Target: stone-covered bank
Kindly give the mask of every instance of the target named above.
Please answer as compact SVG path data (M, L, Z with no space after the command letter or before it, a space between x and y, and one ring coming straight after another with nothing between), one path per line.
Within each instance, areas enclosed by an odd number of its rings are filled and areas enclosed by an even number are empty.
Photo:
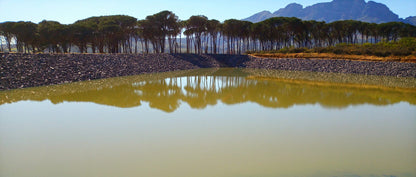
M142 74L147 73L217 67L239 67L290 70L321 72L351 73L373 75L381 75L401 77L412 77L416 78L416 63L382 62L366 62L360 61L338 60L300 59L269 59L255 58L244 55L206 55L184 54L20 54L14 53L10 54L0 53L0 90L4 90L64 83L113 77Z

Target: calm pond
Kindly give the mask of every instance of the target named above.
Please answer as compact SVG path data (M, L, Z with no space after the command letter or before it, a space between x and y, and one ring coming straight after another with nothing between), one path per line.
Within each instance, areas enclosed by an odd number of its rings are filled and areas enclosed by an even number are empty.
M416 176L416 79L372 76L246 69L203 69L114 78L52 86L22 89L0 92L0 177L41 177L108 176L194 177L203 176L210 177L326 176Z

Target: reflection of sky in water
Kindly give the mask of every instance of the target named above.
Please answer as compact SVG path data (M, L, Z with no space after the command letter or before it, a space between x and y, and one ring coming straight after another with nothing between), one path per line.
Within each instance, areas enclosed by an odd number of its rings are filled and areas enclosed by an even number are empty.
M194 90L198 89L208 91L219 92L225 88L234 87L239 87L238 82L239 83L245 80L244 77L233 77L233 82L237 83L237 84L228 84L227 82L230 77L225 76L221 77L221 76L214 77L206 76L191 76L189 77L165 78L167 79L163 80L165 81L167 85L174 85L180 88L182 92L186 95L188 95L192 96L192 93L188 93L188 91L184 88L189 87L194 89ZM257 82L255 81L250 81L255 84ZM168 90L171 91L170 94L172 94L172 90Z
M361 88L336 85L312 85L304 83L284 82L268 80L247 80L242 76L234 77L216 76L215 82L211 77L179 76L160 79L124 78L126 82L106 80L88 83L100 86L82 85L57 86L45 91L36 88L12 92L0 92L0 97L3 101L0 107L0 176L193 176L416 176L416 111L414 92L408 89ZM285 101L289 104L264 106L261 101ZM211 90L223 95L211 95L205 90ZM164 110L164 102L169 102L168 107L171 112ZM208 96L213 96L215 102L210 101ZM9 102L4 102L6 95Z

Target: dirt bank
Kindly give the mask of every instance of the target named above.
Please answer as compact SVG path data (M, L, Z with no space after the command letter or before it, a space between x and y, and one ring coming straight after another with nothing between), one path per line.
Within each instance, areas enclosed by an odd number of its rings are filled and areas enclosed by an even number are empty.
M290 70L321 72L351 73L373 75L381 75L401 77L416 77L416 63L384 62L373 62L340 60L298 59L276 59L258 58L245 55L205 55L183 54L147 54L143 55L127 54L18 54L14 53L10 54L0 53L0 90L4 90L28 87L57 84L79 81L140 74L147 73L217 67L239 67Z

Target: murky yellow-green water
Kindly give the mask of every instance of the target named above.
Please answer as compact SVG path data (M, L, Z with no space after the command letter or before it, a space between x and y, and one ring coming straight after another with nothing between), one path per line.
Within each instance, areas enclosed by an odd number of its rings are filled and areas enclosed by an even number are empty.
M181 177L216 176L256 176L260 177L277 176L416 176L416 79L338 74L239 69L202 69L195 70L115 78L53 86L13 90L0 92L0 177L26 177L40 176L44 177L103 176L176 176Z

